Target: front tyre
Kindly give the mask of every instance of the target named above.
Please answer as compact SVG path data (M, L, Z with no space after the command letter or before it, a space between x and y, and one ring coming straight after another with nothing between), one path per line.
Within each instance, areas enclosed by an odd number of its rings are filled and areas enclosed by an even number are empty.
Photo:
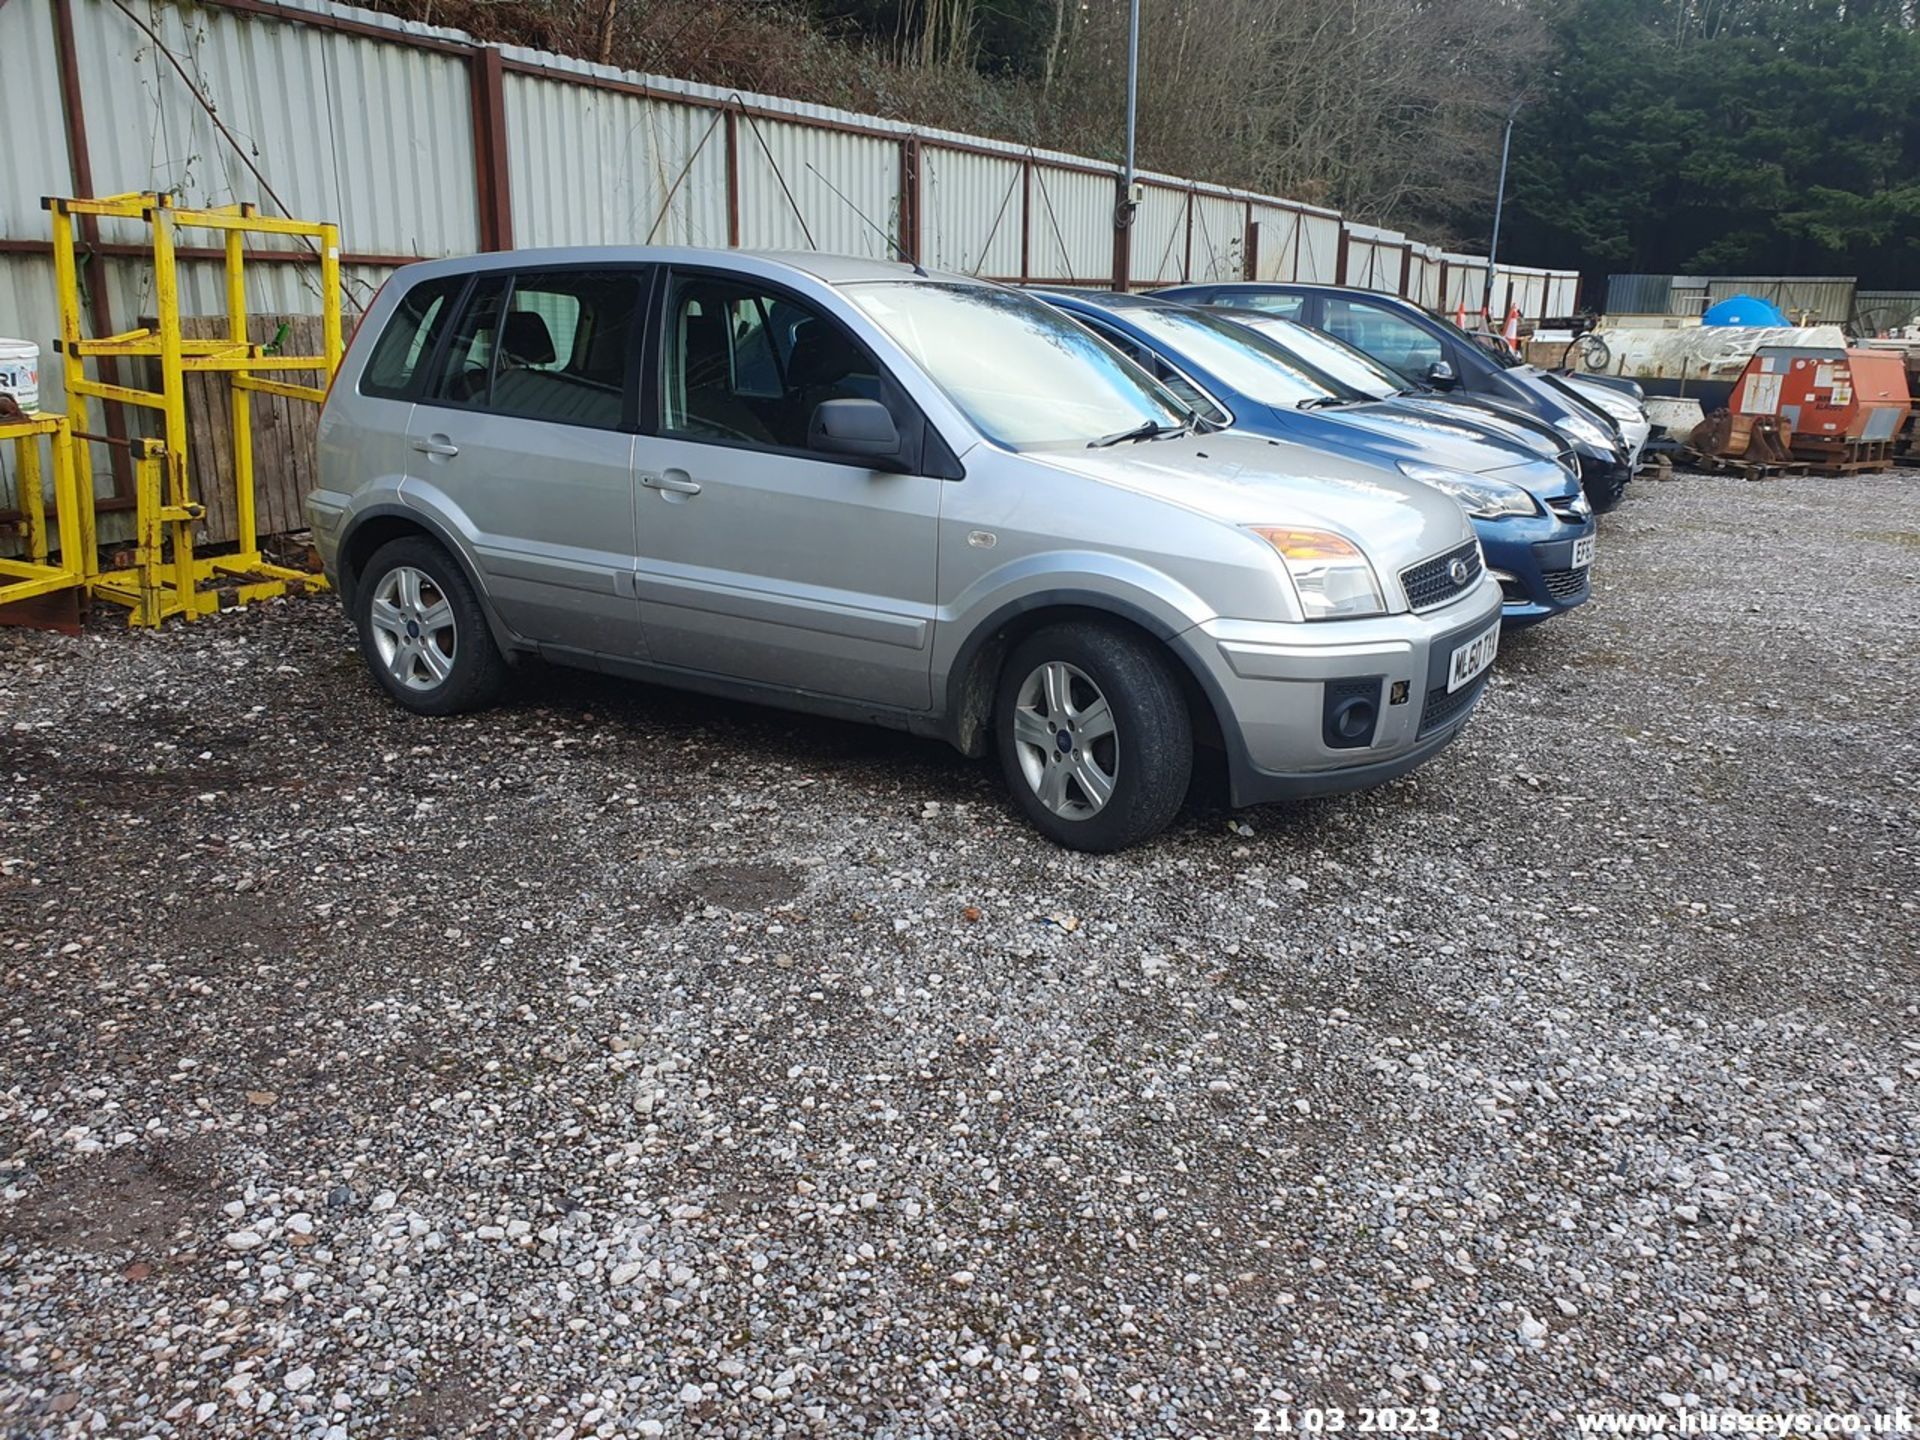
M1164 650L1124 630L1076 621L1040 630L1016 646L1003 667L994 712L994 729L1002 767L1016 804L1045 836L1068 848L1093 852L1117 851L1149 838L1167 826L1186 796L1193 765L1192 727L1185 700Z
M457 563L440 544L421 536L407 536L388 542L373 555L355 586L355 618L363 656L374 678L391 697L408 710L424 715L448 715L482 708L491 703L505 682L506 668L477 597Z

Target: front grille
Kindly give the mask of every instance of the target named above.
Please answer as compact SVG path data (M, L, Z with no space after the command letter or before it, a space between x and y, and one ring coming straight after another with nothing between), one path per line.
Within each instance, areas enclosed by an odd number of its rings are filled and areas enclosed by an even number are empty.
M1450 693L1443 684L1428 691L1416 737L1423 737L1449 724L1471 707L1484 688L1492 672L1488 671L1461 689Z
M1586 594L1590 580L1590 566L1575 570L1543 571L1543 582L1549 594L1559 601L1570 601Z
M1471 589L1480 579L1483 567L1479 547L1476 541L1469 541L1452 550L1402 571L1400 577L1411 609L1420 611L1444 604ZM1455 560L1465 561L1464 578L1457 580L1449 573Z

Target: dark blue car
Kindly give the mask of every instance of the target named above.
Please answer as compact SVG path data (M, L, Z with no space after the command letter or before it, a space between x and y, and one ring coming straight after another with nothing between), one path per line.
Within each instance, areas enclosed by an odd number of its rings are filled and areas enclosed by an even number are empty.
M1531 624L1571 608L1588 599L1596 526L1576 469L1533 444L1494 433L1470 417L1451 418L1429 407L1371 400L1292 356L1272 339L1223 315L1146 296L1043 290L1040 294L1142 364L1206 421L1376 462L1452 494L1471 514L1489 567L1505 589L1504 623L1510 628Z

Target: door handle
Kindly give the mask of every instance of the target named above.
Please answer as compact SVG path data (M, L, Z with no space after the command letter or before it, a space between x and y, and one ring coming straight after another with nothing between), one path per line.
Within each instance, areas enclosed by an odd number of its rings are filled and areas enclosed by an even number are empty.
M451 443L444 434L435 434L423 439L416 439L411 442L412 448L419 452L438 458L450 458L459 454L459 447Z
M641 485L665 492L688 495L695 495L701 492L701 485L688 477L684 472L674 470L661 474L645 474L641 476Z

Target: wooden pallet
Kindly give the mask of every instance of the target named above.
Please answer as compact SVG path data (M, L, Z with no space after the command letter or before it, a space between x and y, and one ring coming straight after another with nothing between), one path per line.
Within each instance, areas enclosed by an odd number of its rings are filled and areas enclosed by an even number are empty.
M1806 475L1809 468L1806 462L1797 460L1789 462L1768 462L1752 461L1739 457L1699 454L1688 463L1692 469L1711 474L1733 476L1751 481Z
M1887 440L1876 441L1842 440L1796 435L1791 442L1795 459L1807 461L1809 473L1827 478L1882 472L1893 468L1896 462L1894 442Z

